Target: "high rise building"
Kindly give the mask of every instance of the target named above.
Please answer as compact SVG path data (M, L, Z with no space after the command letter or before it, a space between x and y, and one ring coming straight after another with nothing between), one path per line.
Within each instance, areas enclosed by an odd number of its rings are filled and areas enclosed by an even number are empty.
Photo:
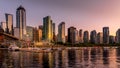
M42 41L42 29L38 29L38 40L39 42Z
M79 42L82 43L83 43L83 36L82 29L80 29L79 32Z
M111 35L109 37L109 42L110 44L114 44L115 42L115 37Z
M120 43L120 29L118 29L116 33L116 43Z
M92 30L94 31L91 31L90 38L90 43L95 44L97 43L97 35L96 30Z
M89 43L89 32L88 31L84 31L84 36L83 37L84 43Z
M33 31L33 38L34 42L38 42L39 39L38 34L38 30L36 26Z
M13 29L13 15L11 14L6 13L5 15L6 19L6 33L11 34L9 35L13 35L14 34Z
M4 31L5 33L6 31L6 22L1 22L1 27Z
M33 37L34 31L34 27L28 26L26 26L26 37L27 41L34 41Z
M75 35L76 31L76 28L72 26L73 27L69 27L68 30L68 42L72 44L76 44L76 33Z
M18 38L19 38L20 34L19 36L20 32L19 34L19 28L15 27L14 28L14 36Z
M76 44L79 43L79 39L78 30L75 30L75 42Z
M109 27L103 27L103 43L105 44L109 44Z
M56 41L56 37L55 30L55 23L52 23L52 27L53 39L54 43Z
M53 36L52 27L52 21L50 16L47 16L43 18L43 32L42 37L43 35L43 40L48 41L49 41L49 42L53 40Z
M26 34L26 11L24 7L20 6L17 8L16 15L16 27L20 29L19 30L20 35L19 33L20 36L19 37L20 39L24 39L24 37Z
M58 26L58 42L62 42L65 43L65 22L61 22Z
M97 44L102 44L103 42L103 33L101 32L100 31L97 35Z

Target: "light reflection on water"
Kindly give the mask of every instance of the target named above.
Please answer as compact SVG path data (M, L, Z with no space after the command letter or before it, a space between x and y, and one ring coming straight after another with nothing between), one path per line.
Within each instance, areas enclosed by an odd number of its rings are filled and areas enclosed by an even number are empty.
M12 52L5 50L0 50L0 68L120 68L120 48L100 48L91 47L87 48L81 48L78 50L66 50L58 51L47 53L42 53L26 52L22 52L20 51L16 52Z

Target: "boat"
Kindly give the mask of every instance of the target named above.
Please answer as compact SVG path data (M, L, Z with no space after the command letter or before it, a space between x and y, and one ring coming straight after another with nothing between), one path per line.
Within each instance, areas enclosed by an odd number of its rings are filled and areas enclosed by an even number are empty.
M19 51L21 49L19 47L14 44L11 44L8 48L8 50L13 51Z

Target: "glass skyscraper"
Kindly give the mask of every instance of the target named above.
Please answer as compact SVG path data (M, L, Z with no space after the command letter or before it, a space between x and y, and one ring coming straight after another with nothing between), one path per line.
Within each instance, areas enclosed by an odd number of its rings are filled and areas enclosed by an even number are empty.
M49 41L49 42L53 40L53 32L52 27L53 29L52 25L52 21L50 16L47 16L43 18L43 40L48 41Z
M25 11L24 7L20 6L17 8L16 15L16 27L19 28L19 38L21 39L25 39L23 38L26 34L26 9Z
M62 42L65 43L65 22L61 22L58 26L58 42Z
M5 15L6 19L6 33L11 34L9 35L13 35L14 34L13 29L13 15L11 14L6 13Z
M103 43L105 44L109 44L109 27L103 27Z

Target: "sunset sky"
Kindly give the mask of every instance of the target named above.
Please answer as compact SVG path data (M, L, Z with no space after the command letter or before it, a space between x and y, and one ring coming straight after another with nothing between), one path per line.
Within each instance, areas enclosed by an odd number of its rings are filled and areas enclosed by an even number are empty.
M27 25L31 26L35 26L42 25L43 16L44 17L50 15L54 23L55 21L56 25L56 30L57 28L59 23L63 21L66 23L66 30L67 32L67 28L71 26L74 26L78 29L76 30L83 29L84 32L86 30L91 31L95 29L98 32L102 32L102 28L105 26L109 26L111 35L115 35L115 33L120 26L120 0L0 0L0 21L5 21L5 15L3 14L8 13L13 14L14 18L14 27L16 24L16 9L21 5L26 9L27 17Z

